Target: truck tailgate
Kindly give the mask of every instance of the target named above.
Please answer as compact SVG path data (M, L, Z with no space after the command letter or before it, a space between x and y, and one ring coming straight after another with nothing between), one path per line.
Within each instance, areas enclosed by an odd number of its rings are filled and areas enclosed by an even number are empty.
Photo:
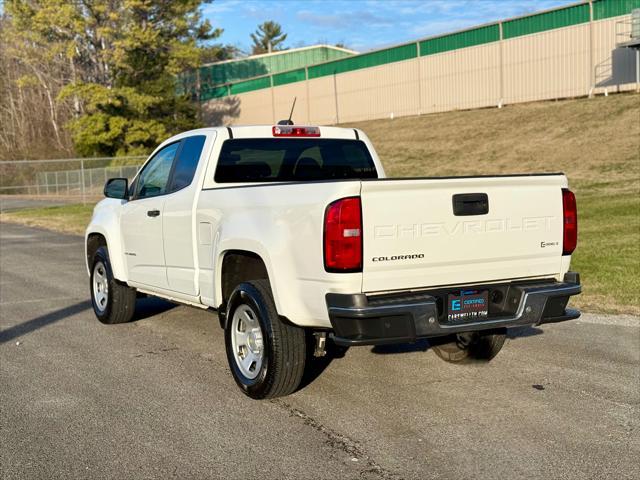
M567 178L561 174L423 179L398 179L363 181L361 189L363 224L363 292L373 292L489 282L514 279L557 275L561 269L563 227L562 188L567 188ZM486 205L489 213L483 213Z

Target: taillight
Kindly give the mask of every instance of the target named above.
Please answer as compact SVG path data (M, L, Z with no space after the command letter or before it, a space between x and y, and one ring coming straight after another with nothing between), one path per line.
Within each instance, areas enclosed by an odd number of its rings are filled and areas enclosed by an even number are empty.
M361 206L360 197L349 197L332 202L325 211L324 226L324 254L325 270L329 272L357 272L362 271L362 227Z
M567 189L562 189L563 211L563 255L570 255L575 249L577 245L578 229L577 210L576 201L574 193Z
M319 127L311 126L302 126L282 125L278 125L272 127L273 136L278 137L320 137L320 131Z

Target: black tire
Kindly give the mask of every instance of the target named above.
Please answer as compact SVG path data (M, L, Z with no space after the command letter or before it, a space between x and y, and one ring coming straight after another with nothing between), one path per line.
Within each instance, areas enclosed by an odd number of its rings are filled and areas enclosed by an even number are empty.
M225 343L228 361L231 372L237 384L246 395L254 399L261 399L285 396L294 392L300 384L304 371L306 354L305 335L304 329L293 325L280 318L277 313L268 280L254 280L239 284L231 295L227 307L225 331ZM261 366L255 378L250 378L243 373L237 362L232 341L234 312L243 305L249 306L256 316L262 332L262 359Z
M107 248L104 246L100 246L93 256L91 264L90 289L93 309L96 316L101 323L108 324L114 324L125 323L131 320L135 312L136 296L136 290L128 286L117 281L113 276ZM100 275L100 268L96 269L96 266L100 263L103 267L102 274L106 276L106 283L108 287L106 298L103 304L99 306L94 287L94 275Z
M453 363L487 362L493 359L501 350L506 340L506 330L488 333L482 332L477 332L458 334L441 340L436 344L432 346L435 353L442 359L448 362Z

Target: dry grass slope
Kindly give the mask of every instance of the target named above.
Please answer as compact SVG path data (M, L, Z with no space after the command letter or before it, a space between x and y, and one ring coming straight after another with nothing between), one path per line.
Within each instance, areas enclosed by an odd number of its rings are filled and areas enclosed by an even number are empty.
M502 109L489 109L453 112L355 124L369 135L391 176L460 175L565 171L575 186L582 188L594 185L601 189L606 182L617 192L638 190L638 185L628 181L640 178L640 95L625 94L599 98L536 103L510 106Z

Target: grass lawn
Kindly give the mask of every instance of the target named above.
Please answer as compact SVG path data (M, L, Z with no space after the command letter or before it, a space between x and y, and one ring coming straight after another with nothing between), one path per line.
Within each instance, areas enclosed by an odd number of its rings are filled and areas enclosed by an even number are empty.
M94 204L71 204L60 206L33 208L8 212L0 214L0 221L7 221L45 228L71 234L83 234L91 218L94 206Z
M425 176L554 172L563 171L568 175L571 189L577 194L579 216L579 243L573 258L572 269L581 272L584 293L571 302L587 311L640 314L640 94L620 94L607 97L516 105L500 109L487 109L365 122L351 125L363 129L373 141L389 176ZM31 209L1 214L0 220L14 221L72 233L83 233L91 215L93 206L69 205L67 206Z
M572 258L572 269L579 271L584 285L583 293L573 302L588 311L595 311L640 314L640 212L640 197L637 192L623 193L603 197L598 190L580 189L578 198L579 220L579 240L578 247Z

